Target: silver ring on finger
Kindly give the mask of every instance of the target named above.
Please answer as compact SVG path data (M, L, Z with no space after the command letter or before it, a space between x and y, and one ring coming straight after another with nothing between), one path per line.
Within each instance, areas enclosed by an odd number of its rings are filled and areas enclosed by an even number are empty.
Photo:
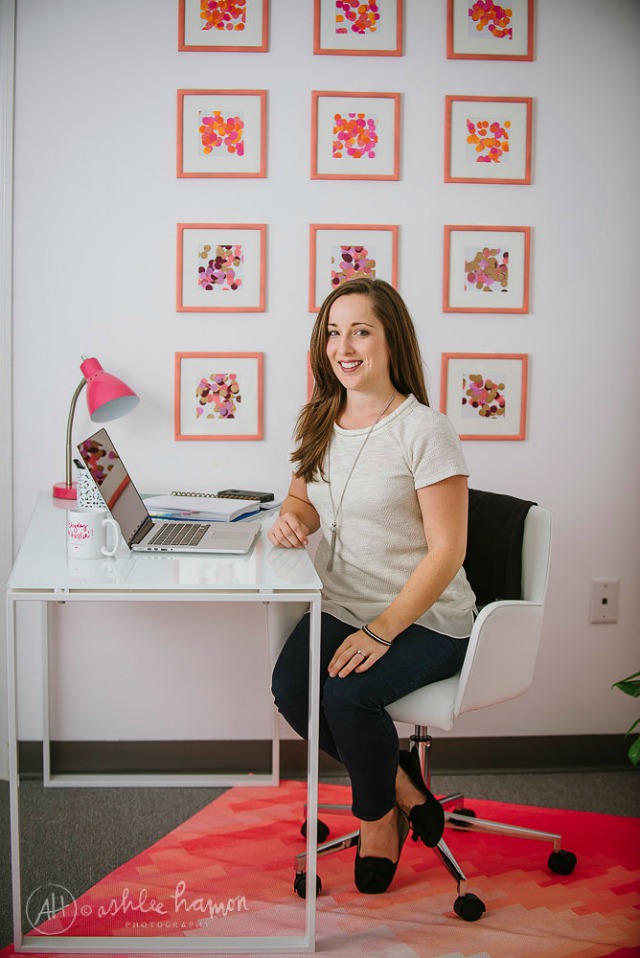
M356 654L362 655L361 656L366 659L368 655L360 650L358 650L357 649Z

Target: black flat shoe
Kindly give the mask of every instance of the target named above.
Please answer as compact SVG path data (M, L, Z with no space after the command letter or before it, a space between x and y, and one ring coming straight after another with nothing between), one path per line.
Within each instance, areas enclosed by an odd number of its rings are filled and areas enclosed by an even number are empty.
M399 764L414 785L425 797L425 803L413 806L409 814L409 819L412 829L412 838L414 842L420 840L428 847L435 847L443 836L445 821L444 811L440 803L427 787L423 777L417 751L400 750L399 757Z
M398 862L393 862L389 859L381 857L370 856L360 857L360 840L359 838L356 854L354 876L357 889L363 894L379 894L385 892L389 887L395 875ZM409 830L409 824L407 818L400 808L397 807L399 843L399 852L398 861Z

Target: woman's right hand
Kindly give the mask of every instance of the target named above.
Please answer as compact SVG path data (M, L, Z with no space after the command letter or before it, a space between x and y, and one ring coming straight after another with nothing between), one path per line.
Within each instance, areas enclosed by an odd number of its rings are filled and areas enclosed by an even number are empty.
M302 548L308 546L309 527L304 523L292 512L285 512L279 515L268 532L267 536L270 541L276 546L284 548Z

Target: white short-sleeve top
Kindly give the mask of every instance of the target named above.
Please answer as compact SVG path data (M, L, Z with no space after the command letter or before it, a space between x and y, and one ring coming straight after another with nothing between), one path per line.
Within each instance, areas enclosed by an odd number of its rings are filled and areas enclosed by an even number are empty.
M455 475L469 475L460 442L451 421L441 413L421 404L411 394L397 409L374 426L347 485L338 517L335 553L332 571L327 569L333 512L331 496L337 509L350 470L370 428L347 430L335 425L329 455L331 495L328 482L319 480L307 484L308 497L320 516L322 536L315 558L316 569L323 583L323 610L348 624L358 627L373 620L384 611L398 594L415 568L428 552L416 490ZM453 637L464 638L471 633L476 600L462 567L432 607L417 620L419 624Z

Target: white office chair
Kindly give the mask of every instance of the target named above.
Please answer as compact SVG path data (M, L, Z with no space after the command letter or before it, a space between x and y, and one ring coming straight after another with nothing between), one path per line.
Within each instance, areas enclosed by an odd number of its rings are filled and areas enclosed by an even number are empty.
M521 598L490 601L481 609L473 627L463 667L459 674L413 692L389 706L388 711L394 721L412 724L416 729L411 737L412 747L418 750L426 784L430 784L431 727L447 730L452 729L459 714L491 706L521 696L531 685L540 639L549 570L551 541L551 514L533 504L527 511L522 535L521 566ZM479 589L474 582L471 566L499 567L514 563L514 554L504 547L505 502L523 505L519 499L471 490L468 550L465 563L471 584L479 597L488 586L484 581ZM561 848L561 836L476 818L473 811L464 808L463 794L453 794L440 799L445 811L446 825L473 831L487 832L551 842L553 850L548 860L549 869L560 874L571 874L576 864L576 855ZM485 905L478 897L467 891L467 878L442 839L434 850L457 883L458 896L453 909L463 920L476 921L485 911ZM318 858L357 845L358 831L324 842L328 829L319 822ZM300 898L306 895L305 854L295 857L296 874L294 887ZM486 528L487 504L490 512L494 501L499 504L499 520L502 524L495 542ZM483 511L482 527L474 526L474 497L479 497ZM342 806L319 805L336 810ZM322 884L318 877L317 886L319 892Z

